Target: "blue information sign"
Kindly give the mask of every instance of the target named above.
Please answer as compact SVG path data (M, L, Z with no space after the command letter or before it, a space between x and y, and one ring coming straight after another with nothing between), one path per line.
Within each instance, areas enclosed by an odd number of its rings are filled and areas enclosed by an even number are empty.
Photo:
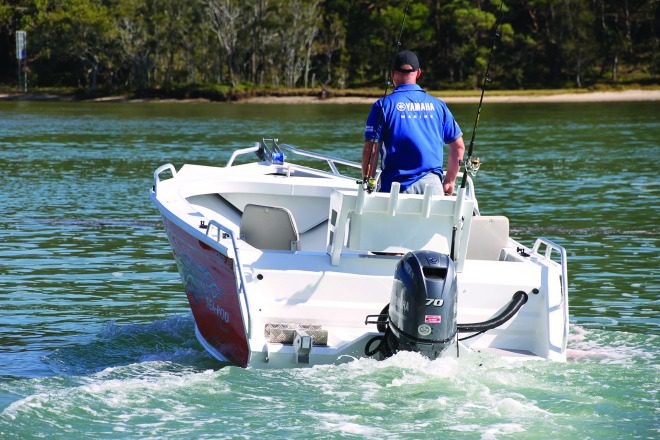
M26 57L26 31L16 31L16 56L18 60L24 60Z

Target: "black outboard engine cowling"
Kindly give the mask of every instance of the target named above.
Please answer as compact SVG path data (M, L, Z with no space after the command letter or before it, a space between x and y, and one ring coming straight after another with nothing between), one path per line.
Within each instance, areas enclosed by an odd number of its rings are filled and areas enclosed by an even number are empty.
M392 352L405 350L419 352L431 359L435 359L452 343L457 333L456 315L457 311L457 295L456 272L454 264L448 255L430 251L417 251L407 253L400 261L396 267L388 314L388 323L391 331L387 336L387 343Z

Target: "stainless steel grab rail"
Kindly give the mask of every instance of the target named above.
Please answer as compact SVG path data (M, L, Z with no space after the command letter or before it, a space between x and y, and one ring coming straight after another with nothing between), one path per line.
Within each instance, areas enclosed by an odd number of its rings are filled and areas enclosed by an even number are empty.
M338 164L359 169L363 166L359 163L318 153L300 149L287 144L282 144L281 148L292 153L296 154L300 156L312 158L314 159L325 160L332 171L333 174L339 176L343 176L338 170L335 164Z
M564 323L562 345L561 350L564 351L567 345L569 329L568 306L568 290L567 267L567 257L565 249L561 246L546 238L540 237L535 242L532 249L533 254L542 255L538 252L542 244L546 246L545 252L543 256L548 260L556 263L552 258L553 251L557 251L560 255L561 275L561 287L562 291L561 300L561 307Z
M154 173L154 183L153 188L154 194L158 195L157 194L158 183L160 182L160 175L163 171L170 170L172 177L176 176L177 172L175 168L171 163L167 163L167 164L162 165L155 170Z
M284 162L283 151L300 156L319 160L326 161L333 175L344 177L348 177L339 172L337 165L341 165L359 169L362 167L361 163L356 162L334 157L324 154L301 149L287 144L278 145L278 139L263 139L262 142L256 142L255 146L237 150L233 152L225 167L231 167L236 159L240 156L251 153L256 153L259 159L269 162L281 164Z
M209 234L212 226L218 230L216 240L219 243L221 239L229 237L231 239L235 260L236 269L238 273L239 285L239 290L244 303L242 308L245 312L247 320L246 325L246 332L248 341L251 335L251 317L245 285L245 281L240 260L235 237L233 231L223 225L215 220L209 220L206 231L206 235L212 238Z
M247 148L236 150L233 152L230 158L225 166L227 168L232 167L233 163L237 157L242 155L251 153L259 151L261 147L259 142L255 142L255 146Z
M536 239L532 249L532 252L540 255L539 250L542 244L546 246L544 256L547 259L552 261L552 252L555 251L559 252L562 278L561 282L562 286L562 297L565 301L568 293L567 270L567 255L565 249L561 246L546 238L542 237Z

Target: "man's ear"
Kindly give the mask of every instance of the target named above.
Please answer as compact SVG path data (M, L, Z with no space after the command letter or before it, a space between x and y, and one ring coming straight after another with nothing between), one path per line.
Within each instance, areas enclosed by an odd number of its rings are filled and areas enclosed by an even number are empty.
M421 68L417 70L416 75L416 79L419 79L421 76Z

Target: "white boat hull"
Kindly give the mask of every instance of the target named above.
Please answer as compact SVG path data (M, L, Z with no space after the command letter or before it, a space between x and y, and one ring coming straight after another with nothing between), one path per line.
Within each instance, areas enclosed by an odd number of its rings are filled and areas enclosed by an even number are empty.
M514 292L525 291L529 301L507 323L460 343L464 349L490 351L499 355L534 359L565 360L568 325L568 298L564 249L542 239L530 250L508 237L508 220L499 217L471 216L477 210L474 195L429 197L368 193L357 190L355 182L337 175L291 164L285 166L265 162L219 168L187 165L177 172L169 164L157 170L151 197L161 213L196 323L196 335L206 350L220 361L239 366L282 368L344 362L364 356L370 340L382 334L372 325L365 325L366 316L380 313L391 297L394 270L402 254L416 246L457 255L458 323L485 321L496 315L511 299ZM279 231L274 238L262 233L278 226L272 224L283 211L290 213L295 234L289 249L263 249L257 241L283 238ZM247 220L248 204L260 207L265 215ZM452 229L457 211L462 218L457 232ZM160 181L160 174L169 168L174 177ZM289 329L281 333L268 331L273 328ZM262 238L247 238L248 231ZM256 231L250 231L252 221L256 221ZM562 259L553 261L558 251Z

